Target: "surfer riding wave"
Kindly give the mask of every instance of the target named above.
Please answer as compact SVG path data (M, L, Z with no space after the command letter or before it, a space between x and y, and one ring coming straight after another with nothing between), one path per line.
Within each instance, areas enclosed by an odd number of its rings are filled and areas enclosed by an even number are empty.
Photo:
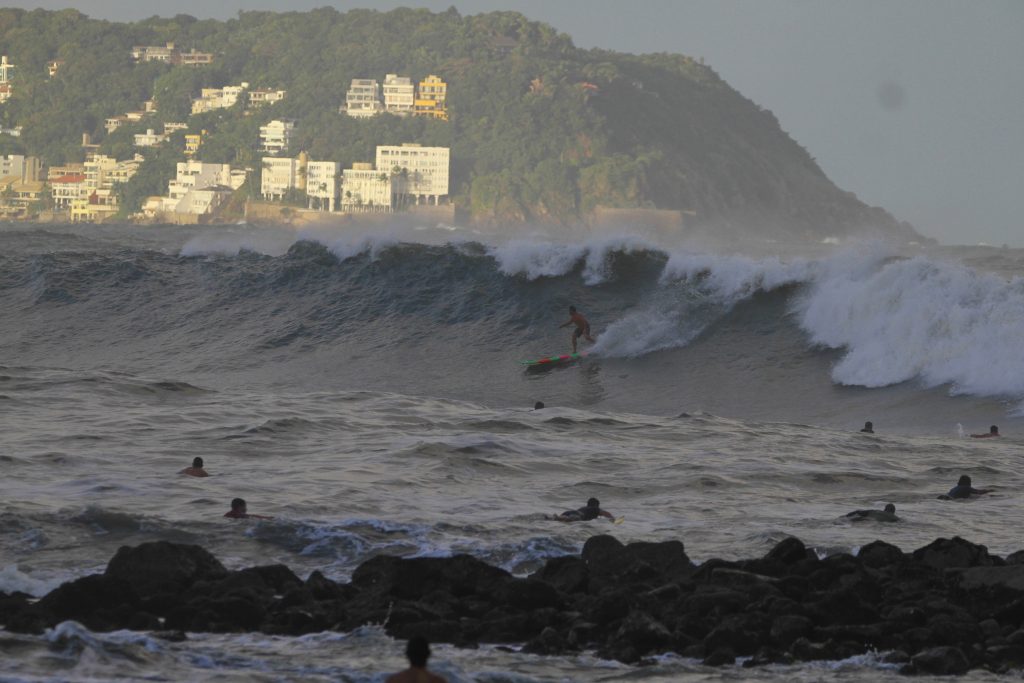
M581 336L591 343L595 341L590 334L590 325L587 319L573 306L569 306L570 319L559 327L564 328L574 324L576 327L571 336L572 352L577 353L577 341Z

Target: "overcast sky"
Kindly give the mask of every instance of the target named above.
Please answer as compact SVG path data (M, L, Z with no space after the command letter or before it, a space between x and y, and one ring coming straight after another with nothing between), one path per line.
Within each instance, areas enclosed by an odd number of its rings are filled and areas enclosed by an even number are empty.
M812 154L835 184L913 224L923 233L946 243L991 243L1024 247L1024 219L1020 210L1024 193L1024 0L408 0L252 0L45 0L9 3L16 7L56 9L73 7L93 17L126 20L181 13L224 19L243 9L302 10L328 5L344 10L359 6L385 10L400 6L426 7L438 11L453 5L464 14L514 9L571 35L576 45L637 53L666 51L701 57L738 91L776 114L783 128Z

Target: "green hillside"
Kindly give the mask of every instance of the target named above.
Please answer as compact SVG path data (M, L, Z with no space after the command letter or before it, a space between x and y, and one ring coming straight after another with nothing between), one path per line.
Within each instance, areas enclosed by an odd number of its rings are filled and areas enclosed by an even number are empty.
M501 12L472 16L407 9L384 12L355 10L343 13L328 8L302 13L241 12L238 18L224 22L181 16L120 24L90 19L76 11L0 9L0 49L17 67L13 97L0 107L0 125L24 127L21 138L0 136L5 151L22 148L51 164L82 159L82 133L102 143L102 150L124 158L132 153L130 134L171 121L187 121L191 131L208 130L198 159L259 168L256 144L259 125L284 116L298 121L291 153L306 150L312 158L350 163L373 160L376 145L409 142L452 147L452 199L477 221L574 221L598 206L694 210L702 223L789 227L798 232L834 234L869 226L911 235L910 228L833 186L805 150L784 133L773 115L741 96L708 67L686 56L660 54L640 56L576 48L569 37L515 13ZM416 81L435 73L447 81L449 121L382 115L365 120L337 113L352 77L383 78L387 72L410 76ZM286 88L286 99L245 116L242 106L189 117L190 101L202 88L236 84L244 80L256 88ZM147 194L161 194L181 152L181 133L172 145L148 159L124 195L135 205ZM168 43L217 54L214 65L193 67L131 62L131 46ZM104 119L135 109L153 97L159 112L144 121L106 135ZM45 65L56 58L65 62L51 79Z

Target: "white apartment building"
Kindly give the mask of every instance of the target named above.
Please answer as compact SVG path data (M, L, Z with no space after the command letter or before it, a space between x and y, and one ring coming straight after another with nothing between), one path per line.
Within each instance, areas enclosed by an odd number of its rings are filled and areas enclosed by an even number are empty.
M273 104L283 99L286 94L286 90L254 89L249 91L247 95L248 99L248 104L250 108L255 108L269 104Z
M300 169L302 165L299 159L289 158L262 157L261 193L264 198L270 200L282 198L287 191L300 185Z
M341 204L342 210L352 212L390 212L392 208L392 197L391 178L388 173L374 169L372 164L366 163L355 163L352 168L343 170L343 178L341 198Z
M249 86L246 81L237 86L226 86L222 88L202 88L200 98L192 100L192 114L199 114L222 108L227 108L234 105Z
M16 66L9 62L7 55L2 55L0 58L0 103L5 102L13 95L13 89L11 82Z
M353 79L349 89L346 94L345 112L350 116L360 118L373 116L382 112L383 108L380 96L380 85L375 79Z
M340 185L342 177L341 164L337 162L323 161L312 161L307 163L306 170L306 193L310 199L309 208L313 208L314 200L318 200L320 210L333 211L337 210L340 193Z
M410 77L401 77L394 74L387 74L383 84L383 94L385 111L399 115L408 115L413 112L415 100L415 87Z
M412 143L408 143L398 146L378 146L376 150L376 168L392 176L392 190L400 199L416 203L439 204L442 197L448 197L449 190L450 149L443 147L425 147Z
M142 134L135 134L133 137L135 147L153 147L162 144L169 136L165 133L158 134L152 129L147 129L146 133Z
M7 54L0 56L0 83L7 83L11 82L16 66L9 62Z
M40 180L41 168L41 164L39 158L33 156L15 155L8 155L4 156L0 156L0 178L5 178L10 176L14 176L21 182L34 182Z
M229 164L214 164L195 161L178 162L176 178L168 183L168 196L147 205L147 214L165 213L202 215L211 213L237 189L245 182L245 170L232 170Z
M260 134L259 151L271 154L279 154L286 153L291 141L295 126L294 121L288 120L273 120L266 125L260 127Z
M56 177L49 180L52 195L55 207L62 209L69 208L73 201L85 197L85 176L83 172L78 174L68 174Z

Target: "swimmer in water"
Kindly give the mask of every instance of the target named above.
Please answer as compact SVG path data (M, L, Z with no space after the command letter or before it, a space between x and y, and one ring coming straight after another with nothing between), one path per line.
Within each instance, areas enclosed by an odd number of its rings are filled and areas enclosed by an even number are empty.
M864 427L859 432L873 434L874 432L873 427L873 423L870 421L866 421Z
M178 473L181 474L196 477L208 477L209 475L204 469L204 460L200 457L194 457L191 467L187 467Z
M420 637L414 637L407 642L406 655L411 665L407 670L389 676L384 683L447 683L444 678L427 670L426 665L431 653L427 639Z
M973 495L983 495L991 492L991 489L973 489L971 477L967 475L962 475L959 479L957 485L948 492L947 497L951 499L966 499Z
M973 438L987 438L1000 437L997 425L991 425L989 433L977 434L971 434L970 436Z
M600 508L599 500L595 498L589 498L586 506L575 510L568 510L554 517L555 520L564 522L589 521L599 517L603 517L614 520L614 516L610 513Z
M236 498L231 501L231 510L223 515L225 517L235 519L273 519L273 517L251 514L247 513L247 504L245 500L240 498Z
M895 522L900 520L895 514L895 507L892 503L885 505L884 510L856 510L847 514L846 517L854 521L868 520L884 522Z

